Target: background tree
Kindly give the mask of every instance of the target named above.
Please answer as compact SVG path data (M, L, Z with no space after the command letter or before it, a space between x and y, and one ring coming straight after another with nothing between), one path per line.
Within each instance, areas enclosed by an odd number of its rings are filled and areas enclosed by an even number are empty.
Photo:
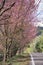
M28 0L25 1L24 0L20 1L20 0L18 0L18 3L16 3L16 5L15 5L14 9L11 10L16 13L15 14L14 13L12 13L12 15L15 25L13 25L15 30L16 29L16 31L15 31L15 37L19 41L20 44L19 44L19 51L21 51L26 46L27 43L30 42L36 36L36 27L34 27L33 23L34 24L34 21L36 21L37 18L37 15L36 12L37 12L37 8L38 8L40 1L38 2L38 4L35 4L35 0L30 0L30 1ZM24 40L26 40L24 41ZM14 11L13 10L14 10ZM16 21L16 22L15 21ZM15 27L16 26L16 27ZM33 34L34 33L34 34Z

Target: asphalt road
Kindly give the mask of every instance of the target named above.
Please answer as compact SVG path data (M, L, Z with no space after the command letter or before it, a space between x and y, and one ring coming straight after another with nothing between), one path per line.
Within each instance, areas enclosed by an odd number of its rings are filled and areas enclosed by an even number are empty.
M29 64L30 65L43 65L43 53L33 53L29 56L31 56L31 60Z

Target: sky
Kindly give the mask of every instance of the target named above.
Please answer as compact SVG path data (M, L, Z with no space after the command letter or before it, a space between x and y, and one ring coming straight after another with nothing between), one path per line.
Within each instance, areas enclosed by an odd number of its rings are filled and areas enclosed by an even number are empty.
M38 12L36 13L39 13L38 18L40 21L41 22L37 22L36 25L39 26L43 27L43 0L41 0L40 4L39 5Z
M41 0L41 2L38 9L38 13L41 13L37 16L41 19L43 19L43 0Z

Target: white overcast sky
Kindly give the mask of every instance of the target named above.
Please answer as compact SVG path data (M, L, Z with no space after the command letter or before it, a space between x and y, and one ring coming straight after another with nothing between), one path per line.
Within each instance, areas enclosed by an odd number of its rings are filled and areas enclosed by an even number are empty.
M37 26L43 27L43 0L41 0L41 3L39 5L38 12L36 13L39 13L38 18L40 22L35 23L36 27Z
M41 2L38 9L38 14L39 12L41 13L37 16L41 19L43 19L43 0L41 0Z

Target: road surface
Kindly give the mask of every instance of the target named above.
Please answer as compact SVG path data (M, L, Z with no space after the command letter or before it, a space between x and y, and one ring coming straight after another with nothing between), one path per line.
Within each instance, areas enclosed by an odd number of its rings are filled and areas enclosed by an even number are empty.
M29 64L30 65L43 65L43 53L31 53L30 56L31 56L31 60Z

